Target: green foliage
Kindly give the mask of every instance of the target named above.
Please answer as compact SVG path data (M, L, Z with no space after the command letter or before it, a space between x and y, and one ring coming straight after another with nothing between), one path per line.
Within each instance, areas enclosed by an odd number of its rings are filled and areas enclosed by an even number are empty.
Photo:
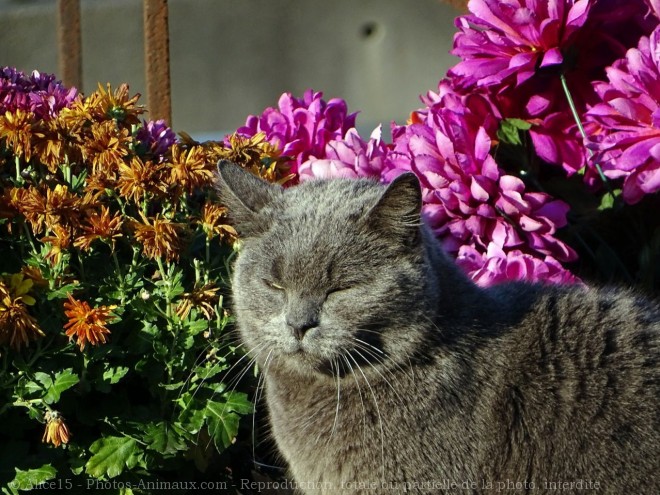
M253 413L245 392L227 390L226 375L239 357L231 332L232 316L224 305L235 231L224 223L224 210L216 202L210 185L221 144L175 143L158 157L141 148L137 138L137 111L127 96L102 94L84 101L87 110L75 115L78 124L62 121L73 134L65 137L78 146L56 167L14 150L4 138L0 138L0 381L0 485L5 495L34 488L66 490L71 493L89 493L90 482L154 482L177 479L218 481L230 477L225 451L237 440L241 416ZM154 167L143 195L120 189L119 168ZM84 159L108 146L92 141L105 131L118 139L121 148L114 158L94 163ZM126 108L124 114L93 119L96 102L114 99ZM127 489L111 489L103 493L152 493L151 489ZM101 191L94 184L112 181ZM38 135L31 144L37 150Z

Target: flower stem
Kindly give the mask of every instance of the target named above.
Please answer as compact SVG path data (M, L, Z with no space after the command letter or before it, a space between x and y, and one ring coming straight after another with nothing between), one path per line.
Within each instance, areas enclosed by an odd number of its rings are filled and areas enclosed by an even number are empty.
M112 257L116 268L119 285L119 289L121 294L121 304L123 305L125 301L124 280L123 274L119 262L117 255L114 249L113 250L111 246Z
M568 84L565 75L562 73L560 77L561 84L571 111L573 117L576 123L580 133L585 142L587 139L586 132L582 123L577 109L568 86ZM609 182L598 163L594 161L595 166L601 179L606 186L610 195L613 195ZM594 154L592 150L588 148L586 148L589 158L593 158Z

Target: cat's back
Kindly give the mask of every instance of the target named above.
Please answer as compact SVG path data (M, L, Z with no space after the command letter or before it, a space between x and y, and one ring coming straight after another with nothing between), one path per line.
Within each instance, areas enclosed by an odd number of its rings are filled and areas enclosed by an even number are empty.
M532 287L520 285L499 289L498 297L508 306L519 298L523 307L509 329L493 340L493 347L488 349L494 367L489 371L492 388L495 420L507 426L508 435L500 437L496 448L507 453L495 469L501 474L527 472L531 477L547 482L563 480L596 480L607 493L660 493L660 482L657 473L660 468L660 384L658 366L660 359L660 311L656 303L629 291L578 287Z

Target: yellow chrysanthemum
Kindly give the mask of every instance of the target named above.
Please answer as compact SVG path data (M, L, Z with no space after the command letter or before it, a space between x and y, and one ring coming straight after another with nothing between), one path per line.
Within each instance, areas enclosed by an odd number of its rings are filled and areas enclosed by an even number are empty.
M5 278L0 283L0 345L8 345L18 351L23 345L27 346L29 342L45 335L39 327L35 318L28 313L27 306L35 304L35 298L28 293L33 285L32 280L24 278L22 272Z
M35 117L33 113L18 109L13 112L7 111L4 116L0 115L0 138L6 138L7 146L12 148L15 155L19 156L23 156L26 162L30 161L32 153L31 141L35 130L33 127L35 123Z
M129 124L138 124L139 120L137 116L145 112L144 107L136 104L140 95L129 96L129 88L127 84L121 84L114 92L108 82L105 89L99 82L98 90L91 94L84 102L85 107L93 118L101 120L109 118L125 122Z

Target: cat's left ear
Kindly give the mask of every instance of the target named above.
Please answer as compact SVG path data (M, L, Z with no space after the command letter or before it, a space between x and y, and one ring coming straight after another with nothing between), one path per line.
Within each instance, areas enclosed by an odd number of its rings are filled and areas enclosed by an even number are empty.
M261 210L279 196L282 192L282 186L268 183L228 160L219 160L217 167L217 174L216 187L221 203L228 207L229 216L234 222L239 234L248 237L260 234L269 228L271 222L260 214Z
M377 203L372 209L369 214L371 222L378 228L391 232L398 236L407 237L413 243L418 240L421 221L422 193L418 178L412 172L407 172L394 179L385 190Z

